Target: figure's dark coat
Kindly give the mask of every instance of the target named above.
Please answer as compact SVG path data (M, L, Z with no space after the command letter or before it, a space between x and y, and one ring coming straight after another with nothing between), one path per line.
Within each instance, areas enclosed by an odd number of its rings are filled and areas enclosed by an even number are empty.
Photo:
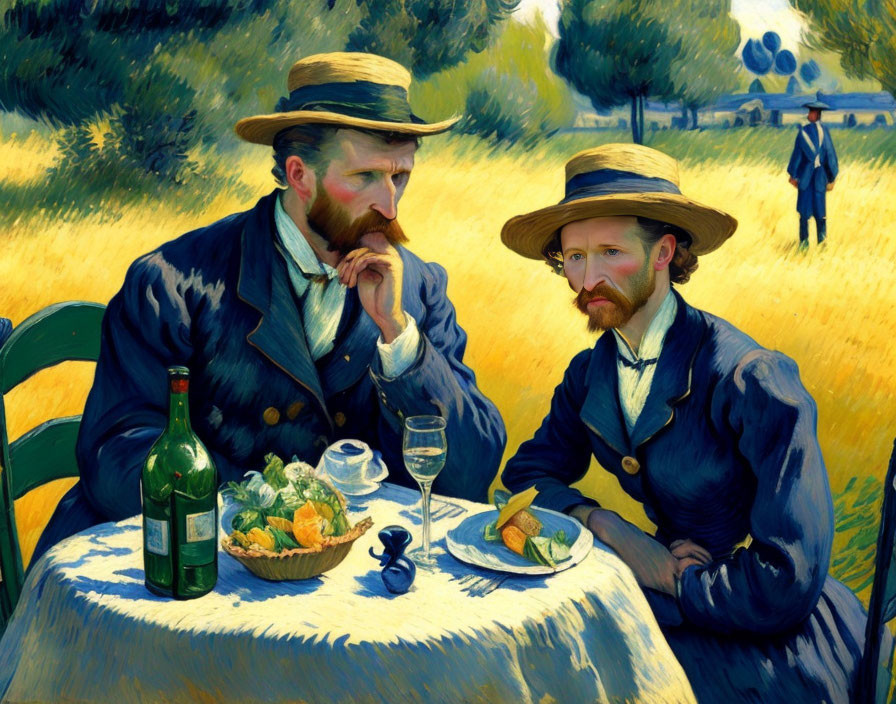
M849 702L864 636L865 613L857 599L843 585L827 575L833 536L833 508L827 476L816 434L816 405L801 383L795 362L782 354L765 349L725 321L688 306L679 296L677 317L668 332L645 407L629 436L622 416L617 389L617 345L613 335L603 334L594 348L575 356L553 398L550 412L533 438L522 445L503 471L503 483L514 493L534 484L540 491L535 503L564 512L581 503L597 504L569 486L583 477L593 454L602 467L615 475L626 492L643 504L647 515L657 526L656 539L667 547L675 539L691 539L713 555L711 564L686 568L677 598L645 590L672 648L682 664L701 702ZM749 547L737 547L751 536Z
M314 363L304 336L300 301L296 299L282 255L275 249L274 193L250 209L183 236L138 259L130 268L121 291L110 301L104 320L102 345L94 383L85 408L78 445L81 480L64 498L40 541L35 557L60 539L101 521L122 519L140 512L139 481L143 460L166 423L168 408L166 368L185 364L191 371L190 403L193 428L212 453L222 481L241 479L245 471L263 469L265 453L274 452L287 460L294 455L314 466L329 443L341 438L359 438L382 450L393 483L416 486L404 468L401 449L402 418L419 414L439 414L447 419L448 460L433 490L451 496L484 501L499 464L507 435L496 407L477 390L473 372L462 363L467 336L456 323L454 310L446 294L447 275L440 265L424 262L403 247L403 307L417 322L422 337L418 357L409 369L394 379L384 378L376 343L380 331L360 305L356 289L349 289L333 351Z
M795 143L787 169L789 175L798 181L799 194L797 204L797 210L802 218L815 217L822 218L826 216L825 194L827 185L836 180L838 173L838 161L832 138L830 129L823 128L824 136L819 150L819 133L817 123L811 123L802 127L798 130ZM816 155L819 163L816 168Z

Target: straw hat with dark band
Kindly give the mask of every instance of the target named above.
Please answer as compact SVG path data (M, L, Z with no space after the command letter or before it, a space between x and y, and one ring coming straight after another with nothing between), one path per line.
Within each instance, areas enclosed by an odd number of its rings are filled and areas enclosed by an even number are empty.
M427 123L412 113L408 100L408 90L411 80L411 74L400 64L378 55L363 53L337 52L310 56L295 63L288 75L288 95L279 101L275 113L244 118L236 124L235 131L243 139L257 144L272 145L276 134L289 127L311 123L387 131L419 136L432 135L448 130L460 117L455 117L436 123Z
M514 217L504 224L501 235L502 242L513 251L531 259L544 259L543 249L565 224L600 216L642 216L675 225L689 233L693 239L688 249L695 255L702 255L717 249L736 229L737 221L727 213L698 203L683 195L679 188L678 165L676 159L656 150L635 144L608 144L578 153L566 165L566 195L559 204Z

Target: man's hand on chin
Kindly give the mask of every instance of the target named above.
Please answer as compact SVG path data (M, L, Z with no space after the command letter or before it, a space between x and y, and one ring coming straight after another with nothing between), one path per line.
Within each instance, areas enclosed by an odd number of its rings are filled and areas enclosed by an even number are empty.
M362 237L358 248L349 252L337 265L340 282L350 288L357 286L360 300L364 309L380 329L385 343L390 343L406 328L406 319L402 306L403 263L397 249L390 244L381 232L369 232Z

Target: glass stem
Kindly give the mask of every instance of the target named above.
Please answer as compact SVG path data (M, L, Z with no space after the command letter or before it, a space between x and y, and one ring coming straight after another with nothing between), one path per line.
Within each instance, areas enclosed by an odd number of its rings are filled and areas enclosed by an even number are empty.
M420 482L422 497L422 547L425 560L429 560L430 554L430 509L431 487L432 482Z

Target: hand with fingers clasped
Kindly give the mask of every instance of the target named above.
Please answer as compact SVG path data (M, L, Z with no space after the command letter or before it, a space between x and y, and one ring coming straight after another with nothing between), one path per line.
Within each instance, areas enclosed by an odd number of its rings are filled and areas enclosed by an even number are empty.
M632 571L636 579L642 586L675 596L675 582L688 566L708 564L712 558L708 551L689 539L673 541L669 550L652 537L611 511L594 508L587 517L586 525L599 539L613 549Z
M670 551L673 557L676 558L675 573L676 577L680 578L685 569L690 566L695 565L701 566L709 564L712 560L712 555L706 549L689 539L679 539L673 541L670 545Z
M391 343L406 327L406 318L402 306L402 287L403 263L397 249L389 243L381 232L369 232L361 238L359 247L349 252L337 265L340 282L350 288L357 286L360 301L364 309L380 329L385 343Z

